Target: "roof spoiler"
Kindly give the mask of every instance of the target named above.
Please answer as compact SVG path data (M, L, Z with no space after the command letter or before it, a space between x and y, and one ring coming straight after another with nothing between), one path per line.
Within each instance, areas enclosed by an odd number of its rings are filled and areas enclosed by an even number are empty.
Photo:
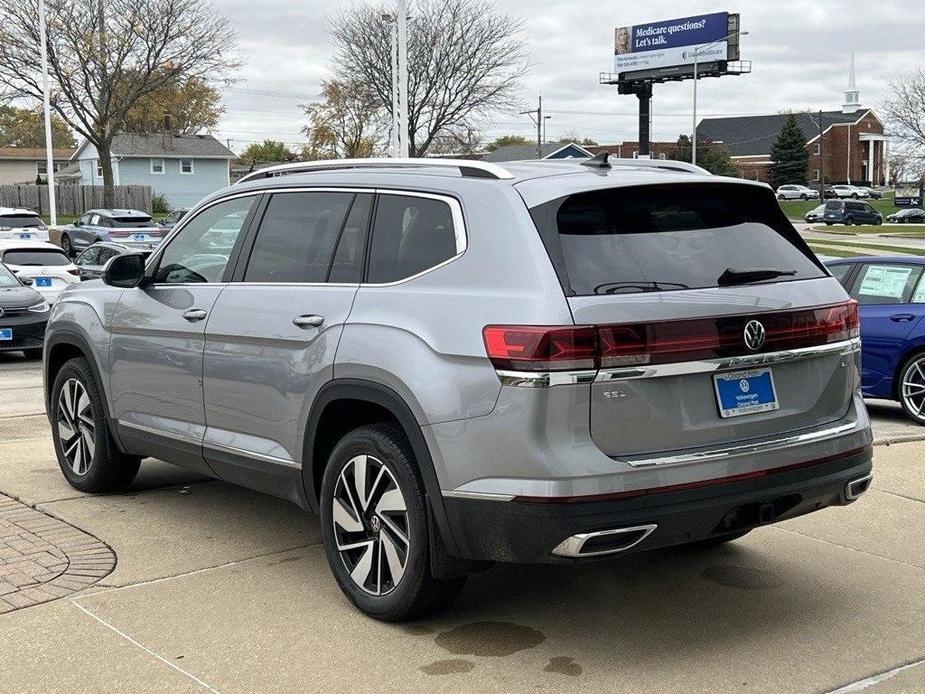
M688 162L664 159L620 158L611 157L609 152L604 151L590 159L582 161L580 165L601 169L609 169L615 166L654 168L663 170L698 174L703 175L712 175L708 170Z

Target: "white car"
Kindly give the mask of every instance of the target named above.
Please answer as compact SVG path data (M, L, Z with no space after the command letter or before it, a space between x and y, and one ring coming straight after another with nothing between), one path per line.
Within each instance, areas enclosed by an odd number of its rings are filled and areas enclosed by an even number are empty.
M49 237L48 228L37 213L29 210L16 208L0 207L0 239L8 240L12 239L23 240L48 241Z
M819 194L818 190L814 190L806 186L793 184L779 186L776 192L778 199L799 199L806 200L819 198Z
M54 304L63 290L69 285L80 282L79 270L60 248L50 243L40 241L0 240L0 261L20 278L33 280L33 288L43 296L50 304Z
M870 196L869 192L863 188L847 184L840 184L834 185L831 188L837 198L851 198L855 199L864 198L869 198Z

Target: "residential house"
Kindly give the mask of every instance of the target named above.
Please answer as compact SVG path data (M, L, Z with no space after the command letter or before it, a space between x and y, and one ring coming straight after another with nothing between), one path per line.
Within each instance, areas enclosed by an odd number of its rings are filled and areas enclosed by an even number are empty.
M230 163L237 155L211 135L182 135L165 132L154 134L123 134L115 136L111 148L114 181L116 185L146 185L152 188L153 193L164 196L172 209L189 208L205 196L230 184ZM72 157L80 165L81 183L102 186L102 173L96 148L84 140Z
M1 147L0 152L0 184L16 184L21 183L34 184L38 176L44 181L47 171L46 149L40 148ZM71 148L54 148L53 153L53 164L56 172L63 168L67 167L70 158L75 150Z

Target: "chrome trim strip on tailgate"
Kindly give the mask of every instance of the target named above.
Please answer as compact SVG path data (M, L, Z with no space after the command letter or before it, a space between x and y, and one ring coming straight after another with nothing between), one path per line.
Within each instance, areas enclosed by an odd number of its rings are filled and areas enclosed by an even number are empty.
M602 382L706 373L729 369L741 369L778 364L836 354L847 355L861 351L860 338L853 338L849 340L828 344L796 349L707 360L691 361L663 364L601 369L596 378L596 382Z
M858 428L858 420L850 423L819 430L761 441L720 448L714 448L693 452L641 459L613 458L635 467L643 467L711 461L731 457L782 449L812 442L818 442L846 434Z

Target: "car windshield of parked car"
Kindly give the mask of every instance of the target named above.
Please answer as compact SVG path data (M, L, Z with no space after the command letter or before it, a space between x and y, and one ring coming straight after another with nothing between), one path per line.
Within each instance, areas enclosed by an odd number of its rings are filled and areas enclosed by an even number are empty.
M844 204L842 201L828 201L825 205L825 210L838 210L842 208Z
M71 261L63 252L50 249L17 249L13 250L8 250L3 257L3 262L8 265L21 266L50 266L54 267L70 265Z
M777 281L812 279L826 276L813 255L784 217L775 199L758 187L709 184L617 188L580 193L533 209L534 217L547 245L552 237L550 226L558 233L550 255L561 260L557 264L560 278L573 295L613 294L715 287L727 284L730 273L741 275L754 270L780 270Z
M46 224L36 215L10 214L0 215L0 228L4 227L17 228L43 228Z
M112 228L134 228L149 227L153 225L154 223L151 217L139 216L133 216L129 217L114 217L110 218Z
M0 287L11 287L20 286L19 282L12 272L2 264L0 264Z

